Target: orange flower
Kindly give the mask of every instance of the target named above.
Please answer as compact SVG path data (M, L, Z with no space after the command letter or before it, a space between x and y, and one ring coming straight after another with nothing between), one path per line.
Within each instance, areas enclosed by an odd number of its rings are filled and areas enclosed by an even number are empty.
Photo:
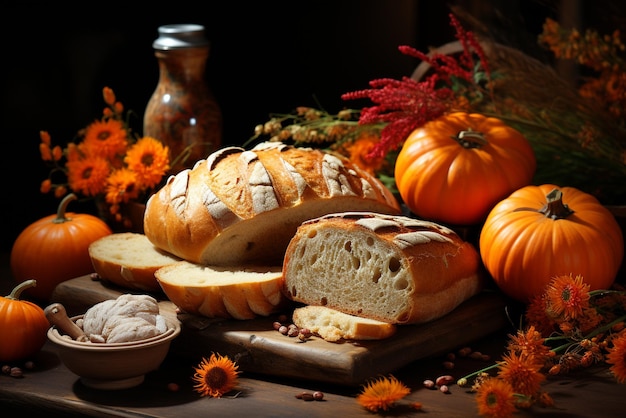
M546 378L540 371L543 365L537 361L535 357L524 355L519 355L513 352L510 352L503 356L504 361L498 362L499 371L498 376L502 379L510 383L516 393L520 393L529 397L539 392L541 384Z
M554 357L555 354L551 351L549 347L544 344L544 339L541 334L532 325L524 332L520 330L515 336L509 336L510 339L507 348L510 351L526 356L535 358L538 363L545 363L549 358Z
M84 152L88 155L99 156L113 162L119 156L124 154L128 145L126 131L121 121L114 119L108 119L103 121L96 120L86 128L85 137L82 144Z
M199 366L194 368L195 372L193 378L195 390L203 396L220 397L234 389L238 383L238 366L227 357L219 355L212 354L209 359L203 358Z
M372 412L376 412L381 409L387 411L390 407L394 406L395 402L407 396L410 392L409 388L392 376L388 378L382 377L376 380L372 381L364 387L363 391L357 396L357 400L360 405Z
M137 187L137 175L131 170L127 168L121 168L123 169L116 170L107 178L107 182L105 198L106 202L112 205L118 205L121 203L127 203L131 200L138 198L139 194L139 187Z
M611 365L610 370L619 383L626 383L626 331L622 331L612 339L613 346L608 349L608 353L606 357L606 362Z
M573 319L581 315L584 309L589 306L589 293L590 286L584 283L583 277L579 275L574 278L570 275L563 275L555 277L548 286L545 293L548 300L548 306L555 315Z
M525 316L529 324L541 333L542 336L547 336L553 331L556 325L554 318L548 315L546 298L542 295L538 295L531 299L531 300L527 306Z
M129 148L124 161L129 169L137 174L137 178L142 187L150 188L157 185L170 167L169 164L169 148L156 139L149 137L144 137Z
M106 220L112 220L126 227L132 223L123 214L122 206L134 200L145 201L151 190L158 186L165 174L170 168L169 149L154 138L140 138L131 134L132 130L124 119L124 106L116 98L112 89L104 86L102 94L106 105L102 113L102 117L77 132L81 140L76 142L68 142L65 149L57 145L52 147L49 132L40 130L41 141L39 145L41 157L51 168L48 178L41 183L40 189L42 193L54 192L55 197L61 198L69 191L91 198L96 198L98 213ZM102 202L107 206L101 207Z
M489 378L478 387L476 399L479 414L486 417L499 418L511 417L516 410L515 403L515 396L513 388L509 382L496 378Z
M365 131L354 141L349 143L343 147L349 159L356 165L374 175L381 169L385 162L384 156L371 157L370 155L375 146L379 143L380 137L372 132Z
M95 196L104 192L105 188L106 180L109 175L110 171L109 163L103 158L97 157L73 161L67 161L68 177L68 182L71 189L79 192L87 196Z

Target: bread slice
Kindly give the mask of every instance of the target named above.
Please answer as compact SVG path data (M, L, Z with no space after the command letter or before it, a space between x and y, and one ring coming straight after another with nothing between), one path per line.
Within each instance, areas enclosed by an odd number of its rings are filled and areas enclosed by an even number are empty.
M281 292L281 266L268 267L264 266L248 266L244 268L234 269L225 267L205 266L186 261L182 261L162 268L155 272L157 280L168 299L184 312L211 318L230 318L242 320L252 319L258 316L268 316L284 308L290 302Z
M411 324L427 322L447 314L464 301L480 291L483 285L481 263L479 253L471 243L463 241L454 231L435 223L408 217L359 212L344 212L325 216L304 222L298 229L286 251L283 267L283 291L291 300L308 305L325 306L349 314L395 324Z
M396 214L400 212L400 206L391 192L377 178L353 164L347 158L315 149L290 146L277 142L266 142L248 150L238 147L225 147L211 154L207 159L198 161L192 169L184 170L169 178L166 184L151 197L147 203L144 221L144 232L155 245L184 259L198 264L219 266L264 265L282 265L285 250L296 229L303 221L329 213L350 210L357 210Z
M294 309L292 320L294 324L301 328L307 328L313 333L327 341L334 342L341 340L375 340L387 338L395 334L397 328L393 324L347 314L326 307L309 305Z
M90 245L88 250L95 272L104 280L124 288L156 292L160 293L161 289L154 275L155 271L164 266L180 261L178 257L159 249L152 244L144 234L126 232L124 233L115 233L96 240Z

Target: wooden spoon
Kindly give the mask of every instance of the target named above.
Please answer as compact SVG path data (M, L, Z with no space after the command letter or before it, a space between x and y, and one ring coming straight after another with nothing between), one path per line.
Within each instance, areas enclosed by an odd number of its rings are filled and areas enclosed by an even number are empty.
M66 310L62 304L58 303L53 303L45 308L44 312L49 322L68 335L74 340L83 342L88 341L88 337L84 333L82 329L68 317Z

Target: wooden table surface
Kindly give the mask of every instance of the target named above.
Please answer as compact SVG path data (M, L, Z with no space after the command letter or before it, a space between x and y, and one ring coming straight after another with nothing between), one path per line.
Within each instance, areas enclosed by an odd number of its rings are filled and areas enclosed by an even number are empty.
M359 406L355 398L362 391L360 386L342 385L242 372L236 396L218 398L200 397L193 389L192 379L194 362L170 354L159 369L146 375L145 381L137 387L112 391L89 389L60 362L55 346L48 342L34 359L35 368L24 371L23 378L14 378L4 374L0 374L0 414L3 418L32 415L51 417L181 417L210 416L299 417L368 417L377 416ZM549 417L622 417L626 406L626 384L617 384L606 367L594 367L559 377L549 377L543 388L554 398L555 406L551 408L537 407L516 413L516 417L544 416ZM415 361L392 373L411 389L411 393L385 416L470 417L478 416L474 393L452 384L449 395L424 388L422 382L426 379L433 379L442 374L451 374L457 378L490 364L467 358L457 359L453 370L443 368L444 355L439 355ZM472 343L471 347L496 359L500 358L508 334L515 331L506 327ZM6 296L14 285L8 270L8 256L2 254L1 265L0 291ZM324 401L305 402L295 396L303 391L321 391L325 394ZM420 402L423 406L421 413L408 409L409 402ZM168 389L170 382L179 385L178 392Z

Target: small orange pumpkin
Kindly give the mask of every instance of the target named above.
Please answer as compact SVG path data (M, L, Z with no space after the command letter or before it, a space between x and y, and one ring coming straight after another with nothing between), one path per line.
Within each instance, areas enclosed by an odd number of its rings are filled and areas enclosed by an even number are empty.
M47 338L47 334L50 324L42 308L32 302L19 300L21 293L26 289L36 286L36 280L27 280L17 285L7 297L0 297L0 362L8 362L25 359L36 354L43 346Z
M613 214L592 195L571 187L560 187L550 184L527 186L516 191L493 208L487 218L480 233L479 244L481 256L485 267L501 290L510 297L523 302L528 302L535 296L541 295L554 277L561 275L581 276L591 290L610 288L615 279L624 255L624 241L622 232Z
M11 271L15 280L19 282L29 279L37 279L37 287L28 290L28 294L40 301L49 301L55 287L61 282L94 272L88 250L89 245L94 241L113 232L110 228L102 219L92 215L66 212L68 204L77 198L75 194L69 194L60 203L56 215L47 216L27 226L18 236L12 247L10 258Z
M419 217L453 225L473 225L481 223L495 204L515 190L531 183L536 167L536 158L531 145L522 134L499 119L474 113L454 112L429 122L412 132L405 141L395 162L395 179L397 188L406 206Z

